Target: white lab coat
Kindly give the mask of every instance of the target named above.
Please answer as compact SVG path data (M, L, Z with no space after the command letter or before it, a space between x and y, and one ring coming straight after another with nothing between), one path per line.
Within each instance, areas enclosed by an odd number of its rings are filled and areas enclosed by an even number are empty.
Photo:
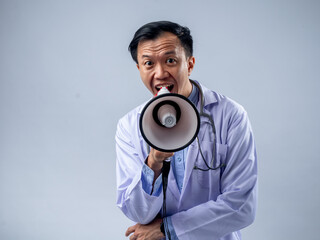
M172 223L179 240L204 240L213 239L234 240L242 239L239 230L253 223L256 207L257 173L257 163L254 140L249 120L245 111L239 104L202 86L205 101L204 112L211 115L215 123L217 160L215 166L225 163L227 167L217 170L202 171L193 169L195 163L198 167L207 168L199 152L198 145L196 141L189 145L186 161L185 175L181 194L178 188L173 174L170 170L167 193L167 215L171 217ZM116 134L117 172L117 205L127 217L136 222L146 224L152 221L161 210L163 199L163 193L158 196L151 196L143 190L141 182L142 167L148 155L146 146L139 129L139 119L143 104L130 112L119 121ZM201 148L207 161L210 163L212 155L212 144L213 138L211 125L206 117L200 117L201 124L198 136Z

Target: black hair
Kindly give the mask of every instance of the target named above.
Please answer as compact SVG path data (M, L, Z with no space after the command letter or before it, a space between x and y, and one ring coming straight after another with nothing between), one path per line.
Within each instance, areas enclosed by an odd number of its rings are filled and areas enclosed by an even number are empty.
M141 27L136 31L132 40L129 45L128 50L129 50L134 61L138 64L137 55L137 50L139 42L145 40L153 40L160 36L163 32L168 32L172 33L178 37L185 51L186 56L188 57L192 56L193 52L193 40L189 28L181 26L179 24L168 21L158 21L156 22L151 22L146 24Z

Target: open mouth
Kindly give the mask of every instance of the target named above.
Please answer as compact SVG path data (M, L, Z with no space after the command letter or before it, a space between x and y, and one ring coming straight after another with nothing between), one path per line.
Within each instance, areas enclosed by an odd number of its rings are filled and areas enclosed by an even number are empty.
M155 87L158 92L162 87L166 87L170 93L173 89L174 85L173 84L169 85L168 84L166 85L160 85Z

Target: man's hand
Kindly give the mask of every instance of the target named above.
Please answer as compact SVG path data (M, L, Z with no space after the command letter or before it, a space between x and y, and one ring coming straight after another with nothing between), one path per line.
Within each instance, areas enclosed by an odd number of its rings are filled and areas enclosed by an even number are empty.
M135 225L128 228L125 234L127 238L131 233L130 240L158 240L166 238L162 232L161 233L160 226L162 222L162 219L155 219L150 223L145 225L139 224L139 223Z
M163 161L173 156L175 154L171 152L162 152L155 149L151 148L148 158L148 162L147 163L150 168L154 171L156 172L161 171L161 169L163 165Z
M174 154L175 153L162 152L152 148L151 149L148 157L147 164L154 172L154 181L156 180L161 173L161 170L163 165L163 161L173 156Z

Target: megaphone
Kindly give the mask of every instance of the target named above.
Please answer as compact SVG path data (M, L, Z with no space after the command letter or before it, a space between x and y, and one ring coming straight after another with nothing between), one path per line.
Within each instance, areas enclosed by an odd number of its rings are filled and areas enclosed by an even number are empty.
M183 149L193 142L199 132L200 124L200 117L196 108L190 100L182 95L171 93L169 91L166 87L162 87L156 96L146 104L141 113L139 124L141 133L143 138L153 148L163 152L176 152Z

